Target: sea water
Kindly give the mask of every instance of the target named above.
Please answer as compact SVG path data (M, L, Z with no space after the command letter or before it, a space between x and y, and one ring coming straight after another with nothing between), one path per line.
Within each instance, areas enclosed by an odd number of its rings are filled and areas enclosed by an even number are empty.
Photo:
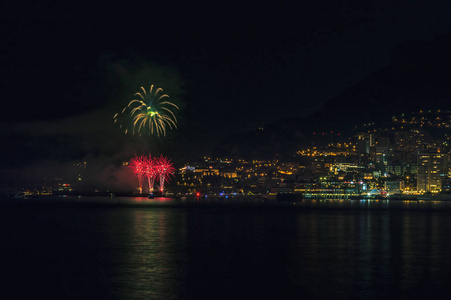
M447 284L451 281L451 209L450 202L395 201L307 200L300 203L278 203L252 199L218 203L218 199L204 202L200 199L94 198L76 198L28 201L14 200L0 201L0 270L3 298L44 297L50 298L163 299L228 299L232 298L295 299L428 298L440 296L451 291Z

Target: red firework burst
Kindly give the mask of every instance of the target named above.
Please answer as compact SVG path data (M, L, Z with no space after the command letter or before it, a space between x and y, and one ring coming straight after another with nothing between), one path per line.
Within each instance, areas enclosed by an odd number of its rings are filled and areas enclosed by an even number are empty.
M162 155L158 158L154 158L154 164L159 176L160 187L160 191L163 192L164 190L164 185L165 181L169 181L175 170L175 169L169 159L168 159Z
M142 178L145 177L147 178L149 189L149 193L153 193L154 189L155 180L159 180L160 186L160 191L163 192L164 190L164 185L165 181L169 181L175 170L175 169L169 159L168 159L162 155L157 158L152 158L150 154L147 156L136 156L130 160L129 165L133 172L138 178L139 186L139 190L142 194Z
M135 157L131 159L129 163L129 167L132 168L133 173L138 177L139 189L140 193L142 193L142 178L145 174L145 169L146 161L145 157L141 156L135 156Z

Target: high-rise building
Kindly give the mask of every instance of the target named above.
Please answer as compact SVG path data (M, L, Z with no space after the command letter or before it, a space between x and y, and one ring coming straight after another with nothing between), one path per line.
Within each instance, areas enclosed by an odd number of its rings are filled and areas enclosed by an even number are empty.
M440 192L442 189L442 180L447 174L447 158L445 154L437 152L431 153L419 152L417 156L417 190L420 192Z
M370 154L370 148L374 146L375 144L375 135L372 133L359 133L357 136L357 148L360 153Z
M373 162L378 163L385 165L391 164L393 159L394 153L394 152L393 148L389 147L381 146L376 146L375 151L373 157Z

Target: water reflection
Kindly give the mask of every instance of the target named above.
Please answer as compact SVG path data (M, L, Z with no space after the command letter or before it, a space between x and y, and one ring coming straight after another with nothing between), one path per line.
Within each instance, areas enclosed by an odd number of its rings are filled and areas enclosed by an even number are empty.
M216 207L198 209L141 207L133 208L122 207L108 212L108 220L104 220L104 232L108 237L108 243L104 244L103 263L114 265L110 284L113 288L113 298L230 298L234 297L293 298L297 297L345 299L354 298L426 298L438 296L446 290L451 277L451 264L447 258L451 250L451 219L446 211L438 211L437 207L448 204L416 201L309 200L302 203L305 207L317 208L322 206L333 209L287 210L243 210L239 207L227 210Z
M243 207L284 208L307 209L323 209L330 210L339 209L362 210L438 210L442 211L447 210L451 210L451 201L435 200L401 200L379 199L314 199L310 198L304 199L300 202L279 202L275 200L260 198L262 197L247 197L229 198L207 197L209 198L184 197L175 199L171 198L161 198L149 199L146 197L117 197L112 199L108 197L81 197L76 199L76 202L80 204L98 204L116 206L135 206L158 207L197 207L201 208L206 206L213 207L222 207L239 206Z
M186 298L231 297L238 295L242 297L268 296L275 298L288 298L294 295L309 297L342 299L357 298L424 298L438 296L447 289L447 284L451 279L451 264L446 257L451 253L449 202L439 201L342 200L312 200L304 200L295 208L313 208L293 210L241 210L239 206L227 210L216 206L199 209L141 207L132 209L120 208L121 213L106 223L122 224L108 229L113 251L109 261L117 265L117 271L113 277L114 295L123 298L145 297L150 298Z
M400 210L451 210L451 201L416 200L401 200L379 199L361 199L357 200L339 199L304 199L300 205L300 206L305 208L324 209L335 209L380 210L393 210L391 209Z
M157 205L157 201L128 199L131 204L140 200L143 205L115 204L88 206L78 204L66 206L42 205L27 206L23 205L4 206L0 213L1 235L0 258L4 258L0 270L5 285L20 298L25 282L31 293L53 293L56 299L77 298L121 299L138 298L162 299L249 298L281 299L318 298L346 299L359 298L435 298L451 291L447 287L451 279L451 263L448 257L451 252L451 219L448 202L436 201L416 201L306 200L296 205L267 206L263 209L254 209L247 206L175 206Z
M128 298L171 299L178 298L184 281L184 269L185 247L184 216L177 211L163 210L135 209L131 210L122 210L120 215L110 216L122 218L114 222L121 225L108 229L110 244L109 263L116 265L114 275L111 280L111 285L115 287L112 296L116 298Z
M451 247L447 233L451 228L451 223L447 214L422 214L407 212L398 213L382 212L347 212L331 213L315 212L297 215L294 240L290 247L290 278L294 283L308 286L317 298L340 298L344 299L369 297L373 298L426 297L437 295L448 289L446 281L450 279L450 264L447 259Z

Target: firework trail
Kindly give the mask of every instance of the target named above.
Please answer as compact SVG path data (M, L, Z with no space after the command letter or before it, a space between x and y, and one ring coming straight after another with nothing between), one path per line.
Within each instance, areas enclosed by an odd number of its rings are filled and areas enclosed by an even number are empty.
M164 185L165 181L169 181L170 180L170 176L174 173L175 169L169 159L161 155L159 158L155 158L154 160L154 164L159 174L160 190L163 194L164 191Z
M155 88L152 84L148 92L143 87L134 95L138 97L132 100L120 113L116 113L113 118L115 124L118 122L118 118L125 117L131 122L130 127L125 128L125 135L131 131L132 135L138 134L141 135L144 131L148 131L149 135L165 136L168 128L170 129L177 128L177 120L173 111L176 109L179 110L178 106L171 102L168 95L164 93L162 88ZM123 128L122 124L119 128Z
M152 193L154 190L154 185L155 181L158 176L158 171L155 165L155 163L154 159L152 159L150 153L149 156L143 158L144 162L145 162L144 173L147 178L149 187L149 193Z
M146 160L144 157L140 156L141 157L136 156L135 157L131 159L129 163L129 167L132 168L133 173L137 176L139 185L139 189L140 195L142 192L142 178L145 173Z

